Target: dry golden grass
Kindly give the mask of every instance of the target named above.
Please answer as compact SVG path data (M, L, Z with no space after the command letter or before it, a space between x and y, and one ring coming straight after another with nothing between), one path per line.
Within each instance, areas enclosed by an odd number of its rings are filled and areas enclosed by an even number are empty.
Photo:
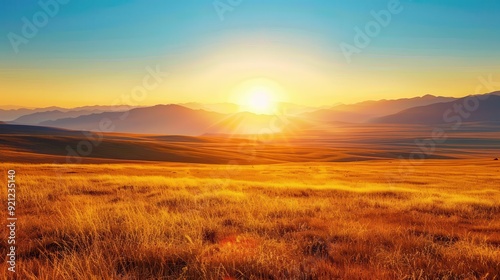
M18 279L357 279L500 279L500 166L496 163L477 163L470 161L427 161L402 177L397 162L375 161L363 163L295 164L252 166L127 164L99 165L1 164L1 182L6 182L6 169L16 169L18 186ZM7 279L6 262L1 262L2 279ZM2 205L6 205L6 188L1 189ZM6 228L2 227L0 236L7 236ZM1 242L1 251L5 253L7 244Z

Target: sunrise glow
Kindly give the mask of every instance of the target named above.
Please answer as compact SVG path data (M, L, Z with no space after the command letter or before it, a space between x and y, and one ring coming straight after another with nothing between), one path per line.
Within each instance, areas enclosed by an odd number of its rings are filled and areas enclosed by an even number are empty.
M272 92L268 89L263 87L261 88L256 88L251 90L244 95L241 100L240 105L243 111L248 111L253 113L262 114L271 114L275 109L276 100Z

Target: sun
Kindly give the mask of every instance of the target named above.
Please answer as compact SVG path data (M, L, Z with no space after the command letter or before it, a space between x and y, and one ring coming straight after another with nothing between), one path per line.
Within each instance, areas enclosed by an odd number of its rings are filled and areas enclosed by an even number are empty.
M229 101L240 106L239 111L242 112L250 112L255 114L268 115L280 114L280 108L283 102L288 102L288 97L284 88L280 84L273 80L266 78L254 78L252 79L244 80L233 87L231 91Z
M268 114L273 113L276 105L276 101L272 93L269 89L263 88L257 88L248 92L242 105L243 108L248 111L259 114Z

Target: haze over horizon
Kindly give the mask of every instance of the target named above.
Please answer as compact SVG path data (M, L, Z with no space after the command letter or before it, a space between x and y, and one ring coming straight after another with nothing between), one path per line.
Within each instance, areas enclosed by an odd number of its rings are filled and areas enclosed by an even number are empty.
M96 104L91 103L87 104L67 107L55 105L38 107L29 106L25 106L21 104L12 104L0 105L0 109L5 110L30 109L57 108L69 109L73 109L91 107L125 106L130 107L135 107L125 104ZM315 105L309 106L310 108L317 109L327 107L333 107L341 105L354 105L366 102L391 101L406 99L410 99L430 97L445 97L441 96L429 94L424 94L419 96L397 98L391 99L392 98L386 99L387 98L375 99L361 100L356 102L350 103L342 103L338 102L333 104L329 104ZM212 105L222 104L233 105L239 105L238 103L227 101L229 102L204 102L189 101L185 102L168 102L162 103L141 105L137 107L147 107L161 105L178 105L183 106L191 104ZM277 103L296 105L298 106L301 105L293 102L287 102L279 101ZM453 98L460 98L466 96L447 96ZM241 108L243 112L245 111L244 108ZM483 94L491 94L489 93L480 93Z

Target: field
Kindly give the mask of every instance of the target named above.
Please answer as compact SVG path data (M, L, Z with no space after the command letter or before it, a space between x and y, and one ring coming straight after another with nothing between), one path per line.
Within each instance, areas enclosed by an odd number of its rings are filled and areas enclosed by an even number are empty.
M425 160L410 168L402 168L398 160L378 160L361 162L303 163L245 166L190 164L92 164L70 165L14 163L1 165L0 182L6 182L7 169L15 169L17 173L18 256L17 279L276 279L500 279L500 163L487 160L458 160ZM2 205L6 205L7 188L1 188ZM0 235L7 237L7 227L1 227ZM1 251L5 253L7 244L1 241ZM6 271L6 262L2 261L0 271ZM6 273L0 279L9 279Z

